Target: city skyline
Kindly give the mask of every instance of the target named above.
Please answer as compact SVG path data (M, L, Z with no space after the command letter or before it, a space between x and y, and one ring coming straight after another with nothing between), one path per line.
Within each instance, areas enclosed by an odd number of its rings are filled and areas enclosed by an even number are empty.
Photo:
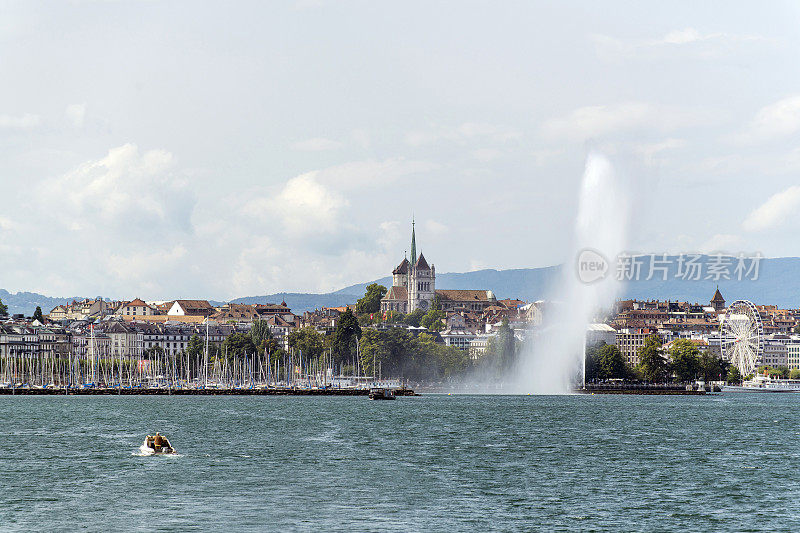
M785 66L797 63L799 10L789 3L743 16L744 7L726 4L651 6L616 4L575 9L539 4L508 4L498 9L474 2L455 12L440 4L370 10L361 5L300 2L278 6L244 3L224 12L192 4L11 4L0 28L8 84L0 88L1 156L0 264L3 289L57 295L169 297L197 294L219 300L282 291L325 292L384 276L405 248L412 212L416 217L421 252L431 250L442 272L549 266L567 261L581 175L588 150L604 152L627 182L633 201L650 207L639 209L630 248L648 252L762 252L766 257L795 256L791 231L800 201L796 178L800 165L800 76Z

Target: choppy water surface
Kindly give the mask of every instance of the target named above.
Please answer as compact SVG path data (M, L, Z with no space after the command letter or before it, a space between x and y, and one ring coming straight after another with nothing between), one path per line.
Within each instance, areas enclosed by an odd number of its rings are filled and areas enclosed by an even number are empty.
M430 530L434 531L519 530L800 530L800 395L738 394L710 397L561 396L427 396L372 403L364 398L175 397L0 397L0 530L66 530ZM145 434L158 430L168 435L180 455L171 457L143 457L136 454Z

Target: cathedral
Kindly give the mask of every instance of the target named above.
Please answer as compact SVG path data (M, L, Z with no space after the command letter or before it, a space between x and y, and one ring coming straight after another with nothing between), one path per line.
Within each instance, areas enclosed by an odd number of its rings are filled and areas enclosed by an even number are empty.
M497 299L491 290L458 289L450 290L436 289L436 274L434 265L429 266L423 254L417 255L414 223L412 220L411 257L406 257L392 272L392 286L381 301L381 312L385 314L389 312L410 313L418 309L427 312L434 304L434 299L438 297L439 309L447 313L482 313L489 307L497 304Z
M425 311L429 310L436 294L435 285L435 265L429 266L422 252L417 258L414 222L412 222L412 232L410 261L407 257L392 271L393 285L381 302L381 312L395 311L406 314L418 309Z

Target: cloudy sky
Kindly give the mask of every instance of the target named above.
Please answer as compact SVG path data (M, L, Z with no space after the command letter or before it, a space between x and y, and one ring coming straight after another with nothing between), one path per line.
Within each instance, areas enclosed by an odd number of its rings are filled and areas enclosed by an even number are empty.
M387 275L407 250L412 213L417 219L418 246L441 272L552 265L567 259L581 175L590 148L608 155L635 201L632 250L651 252L704 251L760 251L768 256L800 256L800 10L794 2L747 3L723 2L326 2L84 2L2 2L0 39L0 289L38 291L52 296L99 295L118 298L235 297L280 291L326 291Z

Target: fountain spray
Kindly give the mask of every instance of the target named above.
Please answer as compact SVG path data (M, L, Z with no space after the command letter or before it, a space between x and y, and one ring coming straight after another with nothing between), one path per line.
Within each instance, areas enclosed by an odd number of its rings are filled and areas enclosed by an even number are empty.
M586 329L596 311L612 306L621 289L614 267L616 257L625 250L630 207L628 191L622 185L609 160L599 152L590 152L587 158L581 186L571 254L563 269L560 282L546 302L543 312L544 320L523 350L520 363L521 367L511 381L513 392L543 394L563 394L570 391L583 366Z

